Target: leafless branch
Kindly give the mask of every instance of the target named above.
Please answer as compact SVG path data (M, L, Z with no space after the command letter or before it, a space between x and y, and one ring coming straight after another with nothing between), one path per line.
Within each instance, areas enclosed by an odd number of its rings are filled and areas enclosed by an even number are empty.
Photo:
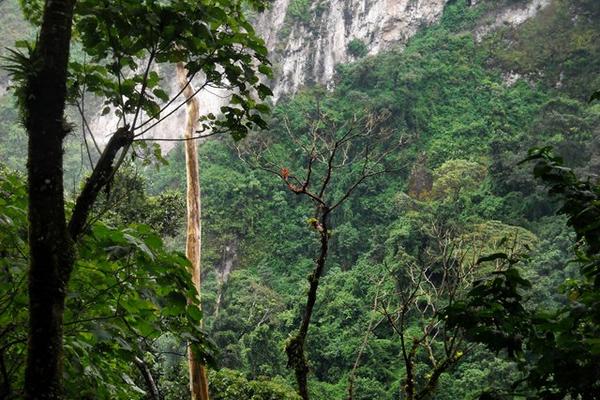
M382 277L376 286L376 291L374 297L371 316L364 336L351 371L348 380L348 400L353 400L353 394L355 377L362 355L368 344L369 338L373 330L374 330L385 320L382 318L375 322L375 312L378 308L380 288L384 281L386 277Z
M161 141L168 142L181 142L193 140L199 140L207 138L218 135L221 132L214 131L208 134L200 135L184 138L158 138L160 137L144 138L134 139L134 142L152 141L155 142Z
M172 115L185 105L194 97L201 91L205 88L209 81L205 81L200 87L196 89L192 95L188 97L168 113L164 116L157 120L148 127L140 132L136 133L133 138L137 138L143 135L147 132L155 127L166 119Z

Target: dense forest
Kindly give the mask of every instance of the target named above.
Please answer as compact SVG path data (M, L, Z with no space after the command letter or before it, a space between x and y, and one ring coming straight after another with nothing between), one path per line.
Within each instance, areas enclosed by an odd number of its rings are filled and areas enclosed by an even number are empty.
M269 4L260 1L124 0L0 0L0 39L5 47L0 87L0 399L207 399L206 394L190 393L190 367L197 361L212 400L529 399L600 399L600 3L596 0L550 0L522 24L492 26L497 10L526 0L447 1L438 22L423 27L404 44L370 55L367 43L355 38L347 47L353 61L336 65L334 86L312 82L273 101L271 94L280 70L252 25ZM199 116L196 136L160 142L143 135L146 127L169 117L168 105L193 103L181 93L191 86L232 91L219 113ZM201 197L201 276L189 262L189 147L197 148ZM312 16L328 1L291 0L284 23L310 25ZM86 121L98 115L117 118L121 127L96 142ZM178 62L187 71L179 94L167 90Z

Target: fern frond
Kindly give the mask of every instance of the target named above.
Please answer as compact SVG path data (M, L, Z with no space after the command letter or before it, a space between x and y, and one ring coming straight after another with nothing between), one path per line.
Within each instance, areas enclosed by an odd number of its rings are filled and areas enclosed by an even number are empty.
M18 85L23 85L32 76L36 74L39 64L36 59L35 54L35 46L32 42L21 41L16 44L18 48L6 48L8 54L4 56L0 57L2 64L0 64L0 68L8 72L14 82Z

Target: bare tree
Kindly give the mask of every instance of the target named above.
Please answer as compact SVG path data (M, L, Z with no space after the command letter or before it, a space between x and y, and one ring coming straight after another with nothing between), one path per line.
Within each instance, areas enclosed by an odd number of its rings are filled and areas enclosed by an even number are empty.
M433 221L426 229L428 236L432 239L433 245L427 248L418 261L410 259L406 262L399 262L396 269L390 269L390 275L394 278L396 289L381 306L380 311L400 340L401 352L406 374L403 389L406 400L422 400L430 398L438 385L441 374L450 370L471 350L473 345L466 342L460 329L456 328L447 328L438 313L445 306L453 302L467 289L474 279L476 263L468 262L465 258L466 253L463 247L470 245L457 239L452 230ZM429 367L429 372L422 376L417 376L415 365L422 358L426 359ZM418 325L418 333L409 328Z
M358 350L356 358L348 378L348 395L347 400L353 400L354 390L354 385L356 377L356 373L361 361L362 356L368 345L369 340L373 332L386 318L376 318L379 307L380 295L380 289L386 277L385 276L379 280L376 285L376 290L373 302L372 311L364 337Z
M292 170L289 163L294 160L280 161L270 151L268 145L265 141L253 144L253 148L239 149L243 159L253 159L259 167L278 176L290 191L311 201L314 206L314 217L308 221L319 238L319 247L313 270L308 278L309 287L299 329L288 341L285 348L288 359L288 367L294 369L300 396L305 400L309 400L308 381L309 365L306 357L305 344L312 315L315 306L319 284L324 271L330 247L332 213L348 200L360 185L370 178L390 172L385 162L387 156L406 143L403 137L394 137L394 132L385 124L389 116L388 112L375 113L366 111L352 116L349 120L339 123L317 106L315 114L307 116L308 126L300 133L292 129L289 117L284 117L283 124L287 137L302 153L302 170L298 172ZM249 150L251 156L242 153Z

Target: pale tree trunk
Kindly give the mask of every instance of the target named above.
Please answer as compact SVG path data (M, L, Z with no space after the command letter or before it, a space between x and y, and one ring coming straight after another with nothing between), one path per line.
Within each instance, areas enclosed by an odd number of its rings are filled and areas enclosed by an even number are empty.
M190 99L187 104L187 119L184 137L186 161L187 193L187 225L186 256L191 261L193 281L199 295L201 290L201 262L200 258L201 238L201 207L198 158L196 141L192 139L195 134L197 122L199 117L199 106L198 101L194 96L194 89L191 83L188 84L187 74L183 63L177 63L177 76L184 96ZM190 378L190 388L192 400L209 400L207 374L205 366L194 356L192 349L188 347L188 358Z

